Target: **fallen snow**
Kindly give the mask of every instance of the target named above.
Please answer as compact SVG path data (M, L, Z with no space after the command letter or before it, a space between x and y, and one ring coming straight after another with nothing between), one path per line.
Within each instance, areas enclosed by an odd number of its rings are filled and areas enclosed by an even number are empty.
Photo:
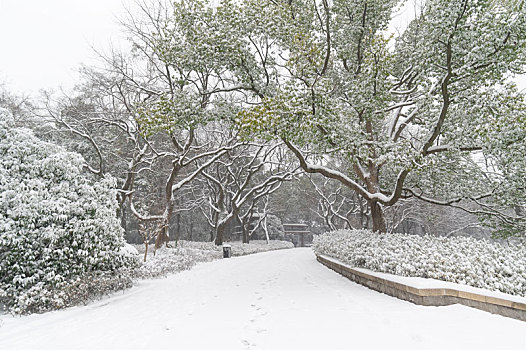
M137 286L90 305L37 315L14 317L7 315L0 316L0 349L69 349L273 349L427 349L526 350L526 323L463 306L427 307L414 305L365 288L350 281L316 262L312 250L297 248L208 262L167 278L143 281Z

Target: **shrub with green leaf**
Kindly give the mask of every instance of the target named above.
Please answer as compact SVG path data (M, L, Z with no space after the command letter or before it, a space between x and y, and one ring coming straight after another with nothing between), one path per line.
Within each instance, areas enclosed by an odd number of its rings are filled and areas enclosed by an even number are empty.
M316 236L313 243L314 253L330 256L352 266L403 276L430 278L472 286L526 297L526 249L523 243L506 246L493 241L479 240L469 237L443 237L400 234L379 234L366 230L339 230Z
M0 303L5 304L10 311L17 313L39 312L65 306L71 303L68 291L89 275L90 280L101 274L112 274L132 260L120 252L124 244L122 229L116 216L117 207L116 194L110 177L95 183L83 174L83 160L80 155L66 151L60 147L39 139L28 129L16 128L12 118L7 111L0 109Z

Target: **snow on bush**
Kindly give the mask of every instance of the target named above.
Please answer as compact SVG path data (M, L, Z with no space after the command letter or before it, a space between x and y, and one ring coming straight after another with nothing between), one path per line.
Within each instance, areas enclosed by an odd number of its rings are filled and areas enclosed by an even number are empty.
M280 249L286 249L294 247L293 243L287 241L273 240L266 241L264 240L252 240L248 244L240 242L228 242L224 243L231 246L233 256L240 256L250 254L258 253ZM180 244L181 247L205 250L216 251L219 257L222 257L222 246L217 246L212 242L201 242L181 241Z
M66 151L61 147L37 139L30 130L14 127L13 120L5 110L0 109L0 303L4 303L14 313L39 312L69 305L76 299L67 293L75 289L77 294L95 279L100 279L103 285L118 285L126 282L110 278L111 272L124 266L131 260L119 251L124 243L122 230L116 217L117 203L111 178L93 184L82 173L84 161L80 155Z
M441 237L398 234L378 234L365 230L340 230L316 236L313 243L314 253L330 256L352 266L366 268L374 271L383 272L404 276L430 278L504 292L515 295L526 296L526 249L525 245L505 246L498 243L482 240L478 240L468 237Z
M211 250L190 249L178 247L179 248L171 248L163 247L156 250L155 255L150 251L146 262L141 261L141 265L133 271L133 277L142 279L147 278L153 278L165 276L169 274L191 269L195 265L200 262L205 262L214 260L220 258L219 253ZM142 251L141 256L144 254L144 246L137 246L138 250Z
M141 262L141 266L134 270L134 277L141 278L149 278L163 276L168 274L190 269L197 263L215 260L223 257L222 246L217 246L212 242L203 242L179 241L177 247L173 248L162 247L154 253L150 251L146 262ZM259 241L255 240L247 244L236 242L228 243L231 245L233 256L238 256L280 249L294 248L294 246L291 242L270 240L268 245L266 241ZM137 245L136 247L140 254L144 254L144 245Z

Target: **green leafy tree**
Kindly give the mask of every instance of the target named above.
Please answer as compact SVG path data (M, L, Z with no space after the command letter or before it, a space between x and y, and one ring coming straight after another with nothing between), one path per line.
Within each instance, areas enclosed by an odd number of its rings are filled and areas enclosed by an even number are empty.
M467 198L485 207L479 213L490 213L510 222L521 218L503 213L504 205L519 204L521 198L511 194L519 184L520 171L507 171L509 165L521 162L507 150L520 148L521 141L516 137L515 147L506 147L513 130L524 131L522 97L508 78L524 72L526 41L526 18L522 4L503 5L489 0L428 0L403 33L395 38L386 31L399 2L374 0L266 1L259 0L210 2L199 0L176 2L162 18L154 16L156 24L147 40L168 66L181 67L175 77L187 91L179 96L186 101L166 105L169 111L178 111L189 99L206 98L207 110L230 106L222 118L234 119L246 136L283 140L299 161L304 171L323 175L347 186L366 201L370 209L373 231L387 232L384 208L394 205L403 198L416 197L437 204L454 205ZM499 207L490 202L506 184L509 201ZM192 75L196 83L201 73L206 72L208 85L198 84L199 89L192 88ZM477 162L483 157L490 159L497 172ZM510 133L499 134L496 130L511 122ZM159 121L153 120L154 125L164 125ZM189 69L193 74L181 75ZM499 139L489 144L488 139Z

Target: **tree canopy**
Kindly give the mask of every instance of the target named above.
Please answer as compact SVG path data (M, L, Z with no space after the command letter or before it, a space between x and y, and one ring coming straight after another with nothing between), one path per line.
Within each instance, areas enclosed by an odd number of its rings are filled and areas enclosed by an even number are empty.
M491 213L508 223L517 222L518 216L505 214L499 205L505 189L508 205L523 205L520 165L524 160L516 156L525 134L523 94L519 93L511 77L524 72L526 53L526 18L523 6L504 5L488 0L426 0L417 15L400 35L395 36L387 30L391 17L398 7L399 1L352 0L318 1L223 1L216 3L198 0L176 2L162 17L156 17L147 41L170 71L174 82L185 81L180 85L186 99L196 93L213 105L230 105L228 118L233 118L245 135L281 139L297 157L304 171L321 174L343 183L364 198L370 205L374 231L386 231L383 208L394 205L403 198L416 197L439 204L455 204L467 198L486 208L479 213ZM204 71L213 83L196 89L191 76L199 77ZM178 109L171 109L174 115L179 115Z

